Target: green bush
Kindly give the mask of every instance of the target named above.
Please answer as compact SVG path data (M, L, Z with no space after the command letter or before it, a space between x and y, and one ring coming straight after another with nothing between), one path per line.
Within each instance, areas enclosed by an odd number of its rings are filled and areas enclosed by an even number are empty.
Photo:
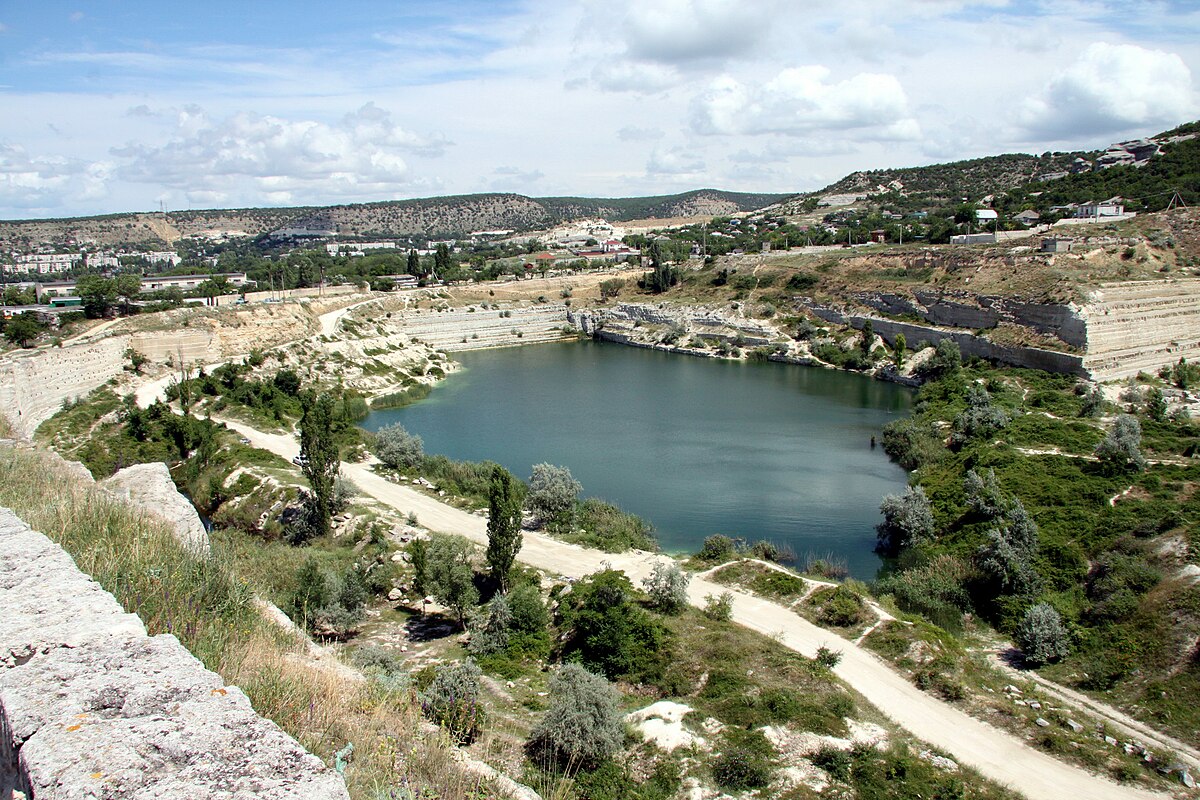
M456 742L465 744L474 741L482 731L485 719L484 709L479 701L481 669L473 661L469 659L464 661L435 667L433 680L421 694L422 710L431 721L443 727Z
M605 678L575 664L566 664L551 678L549 686L549 709L533 729L526 745L527 754L536 763L553 765L560 769L571 768L593 768L610 759L620 751L624 740L623 717L620 711L618 695Z
M760 731L746 731L732 730L725 733L720 752L712 764L713 777L718 787L726 792L742 792L765 788L771 781L774 769L775 750Z

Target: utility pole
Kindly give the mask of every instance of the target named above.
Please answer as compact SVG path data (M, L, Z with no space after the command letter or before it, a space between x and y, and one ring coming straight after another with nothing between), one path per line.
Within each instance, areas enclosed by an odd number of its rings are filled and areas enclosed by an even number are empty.
M1182 197L1177 187L1175 188L1166 210L1170 211L1176 208L1188 208Z

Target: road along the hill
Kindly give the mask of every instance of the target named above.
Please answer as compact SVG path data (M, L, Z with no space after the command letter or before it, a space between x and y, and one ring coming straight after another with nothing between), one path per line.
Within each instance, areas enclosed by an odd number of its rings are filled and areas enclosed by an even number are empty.
M1090 800L1165 800L1167 795L1117 784L1057 760L1026 745L1013 736L972 717L922 691L866 649L834 635L777 604L695 576L688 587L689 601L703 608L706 596L729 591L733 597L733 621L773 638L785 646L811 658L822 645L841 652L842 657L834 672L901 727L992 780L1035 800L1086 798ZM368 463L341 463L342 471L362 492L405 513L414 512L423 528L462 536L486 546L486 518L454 508L412 488L392 482L374 473ZM647 578L663 556L637 551L615 555L567 543L527 530L518 559L524 563L574 579L607 567L624 571L635 584ZM225 424L248 438L252 444L290 460L300 452L294 436L263 433L241 423L224 420Z

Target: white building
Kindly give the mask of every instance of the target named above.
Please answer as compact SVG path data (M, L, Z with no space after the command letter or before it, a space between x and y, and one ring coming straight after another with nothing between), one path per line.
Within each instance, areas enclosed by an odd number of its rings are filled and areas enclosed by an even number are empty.
M389 250L398 248L396 241L379 241L377 242L349 243L344 242L338 243L329 243L325 245L325 249L330 256L336 256L340 254L356 255L360 255L367 251L374 250Z
M83 259L83 253L68 253L64 254L39 254L21 255L16 257L16 272L35 272L39 274L52 274L66 271L79 264Z
M1075 218L1123 217L1126 211L1121 198L1112 198L1108 200L1097 202L1090 202L1079 205L1075 211Z

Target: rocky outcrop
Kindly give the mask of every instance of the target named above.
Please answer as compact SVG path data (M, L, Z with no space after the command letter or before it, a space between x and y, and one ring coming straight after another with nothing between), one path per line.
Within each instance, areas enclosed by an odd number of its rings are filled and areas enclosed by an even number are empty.
M1067 345L1081 349L1087 346L1087 324L1076 305L1028 302L999 296L929 291L917 289L910 295L888 293L860 293L853 296L853 301L888 315L917 317L932 325L973 329L988 329L1004 323L1022 326L1059 339Z
M270 800L349 800L342 779L273 723L258 716L243 693L206 669L171 635L148 636L139 618L124 612L113 597L77 568L65 551L4 508L0 511L0 609L0 771L0 797L9 798L15 790L38 800L121 797L151 800L191 800L195 798L264 798Z
M1200 359L1200 279L1107 284L1094 291L1082 312L1087 322L1088 338L1085 366L1100 381L1134 376L1141 370L1152 374L1164 365L1175 363L1182 357L1192 361Z
M475 307L441 310L412 310L392 313L390 317L382 319L373 312L368 312L364 317L440 351L449 352L495 348L562 340L568 335L562 330L567 323L567 306L559 304L539 304L524 308L499 309Z
M134 465L120 470L100 483L101 487L113 494L126 500L136 507L160 518L166 522L175 538L189 550L200 555L209 555L210 545L206 530L195 508L189 500L178 491L166 464L158 462Z

